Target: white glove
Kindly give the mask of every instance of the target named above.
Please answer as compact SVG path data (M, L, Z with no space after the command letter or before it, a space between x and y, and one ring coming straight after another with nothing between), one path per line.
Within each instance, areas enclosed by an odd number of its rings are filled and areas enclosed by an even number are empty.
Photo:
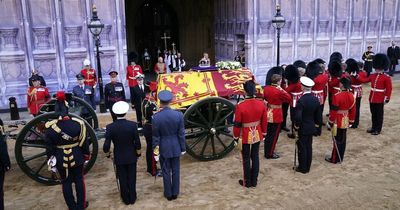
M55 156L51 156L48 161L47 163L48 167L48 171L50 171L57 172L56 165L56 161L57 163Z
M184 151L180 153L182 154L180 155L183 155L187 152L185 151Z
M155 161L158 162L160 157L159 155L155 156L154 157Z

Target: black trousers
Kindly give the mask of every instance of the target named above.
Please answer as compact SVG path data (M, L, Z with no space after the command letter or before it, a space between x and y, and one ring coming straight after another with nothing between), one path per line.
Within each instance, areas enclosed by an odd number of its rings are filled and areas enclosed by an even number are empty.
M310 170L312 159L312 149L313 135L303 135L299 134L299 140L295 143L297 143L298 151L298 158L299 164L298 168L299 168L301 172L309 172Z
M355 119L353 125L354 127L358 127L359 123L360 113L361 99L362 99L361 97L357 97L356 100L356 110Z
M364 69L367 73L367 77L369 77L369 76L372 71L372 61L370 62L365 61L364 64Z
M137 118L138 127L143 127L142 122L142 112L140 104L135 104L136 120Z
M280 128L281 123L268 123L267 128L267 133L265 138L264 149L264 156L267 158L272 157L272 156L274 153L275 148L278 138L279 138Z
M281 124L281 128L282 128L286 127L287 123L287 117L288 113L289 103L283 103L282 106L283 122Z
M120 194L123 201L126 205L133 204L135 203L137 197L136 190L136 170L137 164L136 162L132 164L130 164L116 165L117 175L119 180L120 188Z
M130 93L130 97L131 105L134 105L134 96L133 98L134 92L134 87L129 87ZM137 107L134 108L137 109ZM139 108L140 110L140 107Z
M391 64L389 70L389 75L392 76L393 76L394 73L396 68L396 64Z
M337 145L337 150L334 143L333 142L333 146L331 158L332 163L336 163L341 161L339 160L343 161L344 157L345 149L346 149L346 145L347 129L339 129L338 127L337 132L337 134L335 138ZM340 155L340 160L339 158Z
M65 201L67 205L70 210L83 210L85 207L86 201L85 190L85 186L83 172L83 164L81 165L73 168L69 168L68 171L68 175L66 170L65 169L61 167L57 167L58 170L62 179L62 188ZM76 184L75 185L76 197L76 202L73 192L72 183Z
M1 189L0 194L0 210L4 210L4 188L3 190L4 184L5 173L4 169L0 169L0 191Z
M152 140L152 128L151 124L145 124L143 127L143 132L146 142L146 158L147 168L147 172L155 176L156 174L157 169L156 168L156 163L153 157Z
M243 144L242 147L243 168L244 179L243 179L245 186L256 186L259 172L259 148L260 142L256 142L258 143L250 144Z
M329 110L330 113L330 110L332 110L333 94L329 93L328 93L328 96Z
M370 103L370 108L372 124L372 130L374 131L381 132L383 123L384 115L384 104L382 103Z

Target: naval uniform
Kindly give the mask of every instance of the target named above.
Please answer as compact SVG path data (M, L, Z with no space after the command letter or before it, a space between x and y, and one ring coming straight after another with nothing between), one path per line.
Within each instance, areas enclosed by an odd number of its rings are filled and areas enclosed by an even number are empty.
M114 162L116 166L117 174L119 181L121 198L125 204L134 204L136 200L137 196L136 191L136 180L137 164L137 160L140 155L141 144L137 130L137 125L134 121L129 121L123 118L118 118L116 121L106 126L106 133L105 135L106 139L103 146L103 150L106 154L110 151L111 141L114 146Z
M0 118L0 209L4 209L4 192L3 188L4 184L5 172L9 170L11 166L10 161L9 155L8 154L7 145L5 141L5 137L3 129L3 122Z
M238 142L242 144L242 145L243 173L244 176L242 185L246 187L256 187L259 171L259 145L266 133L267 123L267 118L266 109L263 100L258 99L252 98L247 98L239 103L236 107L234 118L234 125L233 130L234 138L237 139L241 138L243 142Z
M104 93L105 95L105 102L106 108L110 111L112 118L114 122L118 119L112 110L112 106L117 102L120 101L124 101L126 100L125 96L125 92L123 84L119 82L111 82L107 84L106 84Z
M151 174L153 176L155 176L157 171L156 165L156 161L154 159L153 154L152 141L153 143L152 136L152 118L153 114L158 110L157 105L155 100L152 96L148 96L143 100L142 107L142 111L144 119L143 132L146 142L146 154L147 172Z
M89 160L90 151L88 142L86 140L86 128L84 123L81 119L65 117L67 118L63 120L53 120L45 124L47 129L45 132L45 140L47 147L47 157L55 156L56 160L56 167L61 177L64 198L69 209L74 210L81 210L86 208L85 183L84 184L83 169L85 160ZM72 183L75 183L76 195L76 202L73 194Z

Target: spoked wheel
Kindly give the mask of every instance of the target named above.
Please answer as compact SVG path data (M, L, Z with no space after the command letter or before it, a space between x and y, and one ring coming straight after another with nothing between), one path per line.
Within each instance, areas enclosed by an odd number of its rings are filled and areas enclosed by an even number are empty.
M233 134L232 136L233 117L235 106L229 101L225 99L217 97L211 97L197 102L188 108L184 115L186 132L186 149L188 153L195 158L202 161L206 161L220 159L230 152L234 147Z
M45 123L49 121L58 118L54 112L45 113L36 117L25 126L23 128L18 135L15 146L15 156L18 164L22 171L35 181L48 185L53 185L61 183L52 173L48 171L47 166L46 145L44 139L45 127ZM85 163L84 172L87 173L92 167L96 160L98 152L98 144L95 132L91 126L85 121L87 142L88 140L90 145L89 147L91 154L90 159L86 165ZM71 117L79 118L77 115L69 113Z
M70 95L67 99L69 107L69 113L72 113L79 116L88 122L94 129L98 129L98 119L95 110L84 100L80 98L71 95L71 92L66 94ZM54 97L40 108L40 114L52 112L55 110L55 104L56 100Z

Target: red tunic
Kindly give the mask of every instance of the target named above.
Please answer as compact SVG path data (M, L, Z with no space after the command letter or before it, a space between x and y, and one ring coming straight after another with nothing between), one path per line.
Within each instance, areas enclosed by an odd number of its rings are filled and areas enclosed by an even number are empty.
M251 144L256 143L262 141L266 133L267 123L266 109L263 101L259 99L251 98L240 102L236 107L234 121L234 126L233 130L234 138L242 137L242 144Z
M90 70L84 69L82 69L80 73L83 75L84 79L84 84L85 84L92 87L96 85L97 81L96 73L94 69L88 69Z
M133 65L129 65L126 67L127 71L126 78L128 81L129 87L133 87L137 85L137 82L135 78L139 73L142 74L143 74L142 67L141 69L140 65L136 65L132 66Z
M302 89L301 83L299 82L295 83L293 83L289 84L285 90L288 93L292 96L292 100L290 104L291 107L296 107L297 103L297 102L302 95L303 94Z
M349 126L349 124L354 122L356 109L355 103L355 99L354 94L348 91L344 91L338 93L333 96L333 100L332 104L333 108L330 111L329 118L329 122L333 123L337 125L337 128L343 129L347 129Z
M355 76L351 76L351 85L353 94L356 95L357 98L361 98L362 96L362 84L368 82L369 80L365 71L359 71L359 73Z
M167 64L163 63L165 65L161 65L158 63L156 63L154 67L154 70L157 74L161 74L166 73L166 65ZM162 66L164 67L159 67Z
M30 113L34 115L37 115L39 112L40 107L47 102L50 98L50 96L47 88L42 86L37 86L39 87L32 87L28 88L27 93L27 105Z
M330 77L328 83L328 90L329 94L334 95L339 92L340 92L340 77Z
M264 98L267 102L268 103L267 108L267 119L269 123L280 123L283 121L282 108L282 103L290 103L292 100L291 96L284 90L280 87L279 87L273 85L264 87Z
M387 75L383 73L375 73L370 75L369 80L371 83L371 89L370 93L369 98L370 103L384 103L385 100L390 100L392 89L392 83L391 78Z
M314 78L314 82L315 84L312 88L312 92L318 99L320 103L320 105L323 105L325 101L327 94L326 95L328 81L329 79L328 74L324 73L320 74Z

